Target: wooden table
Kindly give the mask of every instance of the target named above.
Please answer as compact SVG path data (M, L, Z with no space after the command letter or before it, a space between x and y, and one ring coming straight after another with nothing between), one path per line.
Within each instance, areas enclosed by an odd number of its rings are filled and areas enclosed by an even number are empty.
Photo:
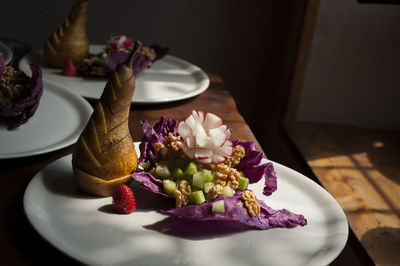
M24 213L22 201L25 188L36 173L47 164L72 152L73 145L60 150L41 155L17 159L10 159L0 160L0 259L2 265L30 265L35 264L42 265L58 263L56 265L71 265L77 263L54 248L43 239L31 226ZM233 139L245 139L249 141L254 141L261 151L261 148L250 129L236 108L236 104L220 78L214 75L209 75L211 83L209 89L197 97L182 101L160 105L144 106L132 106L129 121L130 130L134 141L140 141L142 134L138 122L142 119L146 119L152 124L159 120L161 115L183 121L193 110L201 110L218 114L231 129Z
M293 122L284 123L284 128L313 172L325 189L333 195L345 212L350 226L355 235L376 265L400 265L400 132L367 129L351 126Z

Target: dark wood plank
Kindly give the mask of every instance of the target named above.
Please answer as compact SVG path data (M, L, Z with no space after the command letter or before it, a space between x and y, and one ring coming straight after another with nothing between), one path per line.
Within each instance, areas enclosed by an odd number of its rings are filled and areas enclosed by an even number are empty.
M400 246L400 132L366 129L351 126L319 124L294 122L285 124L286 130L323 186L333 195L345 211L350 226L355 234L370 256L377 265L397 265L400 260L399 250Z

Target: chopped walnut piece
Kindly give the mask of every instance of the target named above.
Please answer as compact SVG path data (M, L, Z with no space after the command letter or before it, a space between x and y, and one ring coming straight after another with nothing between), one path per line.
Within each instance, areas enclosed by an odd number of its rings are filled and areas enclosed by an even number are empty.
M180 180L174 193L176 201L176 207L179 208L188 204L189 196L191 192L191 188L189 182L185 180Z
M150 57L152 60L152 61L156 58L156 54L154 49L147 46L142 46L139 48L139 52L143 53L146 56Z
M217 185L214 186L210 188L209 192L207 194L207 201L211 201L215 199L220 193L221 195L221 192L223 188L222 186L217 184Z
M238 165L240 161L244 156L245 154L245 150L243 146L239 145L238 145L234 147L232 154L224 163L230 167Z
M258 203L257 204L257 199L255 195L252 191L248 190L247 190L242 193L242 198L244 201L245 206L247 209L250 216L253 217L256 215L258 215L260 212L260 207Z
M180 136L174 136L170 131L167 136L166 135L163 141L169 157L176 157L176 156L180 150L177 141L180 140Z
M234 189L237 189L239 183L238 181L240 177L240 173L235 169L230 167L227 165L223 163L222 163L213 167L214 173L214 177L216 184L223 186L228 186Z
M27 92L25 91L25 87L30 85L27 81L27 77L24 73L19 71L15 71L12 66L5 66L2 74L0 77L0 98L7 98L11 100L17 100L22 98L26 96Z
M156 161L160 161L167 158L167 149L163 144L158 142L158 143L155 144L155 159Z

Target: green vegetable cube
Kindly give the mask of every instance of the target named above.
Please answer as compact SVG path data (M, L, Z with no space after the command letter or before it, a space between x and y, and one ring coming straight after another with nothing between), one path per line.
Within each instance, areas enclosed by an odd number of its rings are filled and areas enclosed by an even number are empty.
M225 207L224 200L220 200L215 202L212 204L212 212L220 213L224 213L225 211Z
M182 179L184 174L183 175L183 170L179 168L174 168L171 173L171 178L174 180Z
M145 170L148 170L150 167L150 162L146 161L145 162L141 162L139 165Z
M166 164L161 164L161 163L156 166L156 170L155 171L157 176L161 177L162 179L166 179L170 178L171 174Z
M187 161L186 159L182 158L169 158L167 162L167 165L170 170L174 170L172 169L177 168L184 169L186 165Z
M204 194L202 190L199 190L191 192L189 197L189 201L195 204L200 204L206 201L205 198Z
M204 185L204 177L203 172L198 172L194 174L192 180L192 186L199 189L203 189Z
M204 179L204 183L213 182L214 182L214 179L213 175L211 171L207 169L203 169L202 172L203 170Z
M204 192L207 193L208 193L211 188L215 186L215 183L213 182L208 182L204 184Z
M164 193L168 195L173 197L174 195L174 193L176 189L176 183L174 181L166 179L167 180L163 180L163 189Z
M228 186L224 186L221 192L223 195L228 196L233 196L235 192L232 188Z
M149 172L150 174L157 178L158 178L157 174L156 173L156 168L152 168Z
M241 176L239 179L239 182L238 189L242 190L246 190L249 184L249 179L245 177Z
M196 172L197 174L197 167L195 163L193 162L191 162L187 164L184 170L184 174L188 176L193 176Z

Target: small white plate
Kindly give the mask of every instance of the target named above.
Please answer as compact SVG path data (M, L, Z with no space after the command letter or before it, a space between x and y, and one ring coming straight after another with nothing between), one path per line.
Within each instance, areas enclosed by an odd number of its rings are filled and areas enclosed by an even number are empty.
M339 255L346 243L348 234L348 224L343 211L331 195L318 185L306 177L278 163L273 163L278 176L278 190L270 197L262 196L263 182L251 185L258 197L271 207L277 209L285 208L295 213L302 213L308 221L307 226L290 229L251 230L224 234L218 233L218 227L201 228L202 224L174 219L155 211L163 199L140 189L134 189L138 205L137 210L129 215L114 214L111 209L112 197L96 198L77 192L73 177L71 162L71 154L58 160L45 167L32 179L25 192L23 204L26 215L33 226L39 233L59 250L83 263L93 265L227 265L328 265ZM182 229L188 223L193 226L190 230L177 233L167 233L168 228ZM154 230L157 226L161 231Z
M11 48L9 46L2 42L0 42L0 52L2 52L4 57L4 62L6 66L12 60L13 56L13 52Z
M135 104L154 104L170 102L190 98L198 95L205 91L208 87L210 82L208 77L199 67L173 56L167 55L160 60L155 62L150 69L146 69L136 75L136 89L132 101ZM61 75L61 70L47 67L43 55L42 51L37 51L27 55L20 60L19 64L19 68L27 73L30 73L29 64L35 64L41 67L43 74L43 79L73 91L84 97L94 99L99 99L107 82L107 78L95 78L69 77ZM91 45L89 50L93 53L99 53L104 47L104 45Z
M0 138L1 142L0 159L16 158L40 154L63 148L76 142L90 117L93 110L89 103L82 97L50 83L44 82L43 93L37 110L28 122L13 130L8 130L6 124L0 123Z

